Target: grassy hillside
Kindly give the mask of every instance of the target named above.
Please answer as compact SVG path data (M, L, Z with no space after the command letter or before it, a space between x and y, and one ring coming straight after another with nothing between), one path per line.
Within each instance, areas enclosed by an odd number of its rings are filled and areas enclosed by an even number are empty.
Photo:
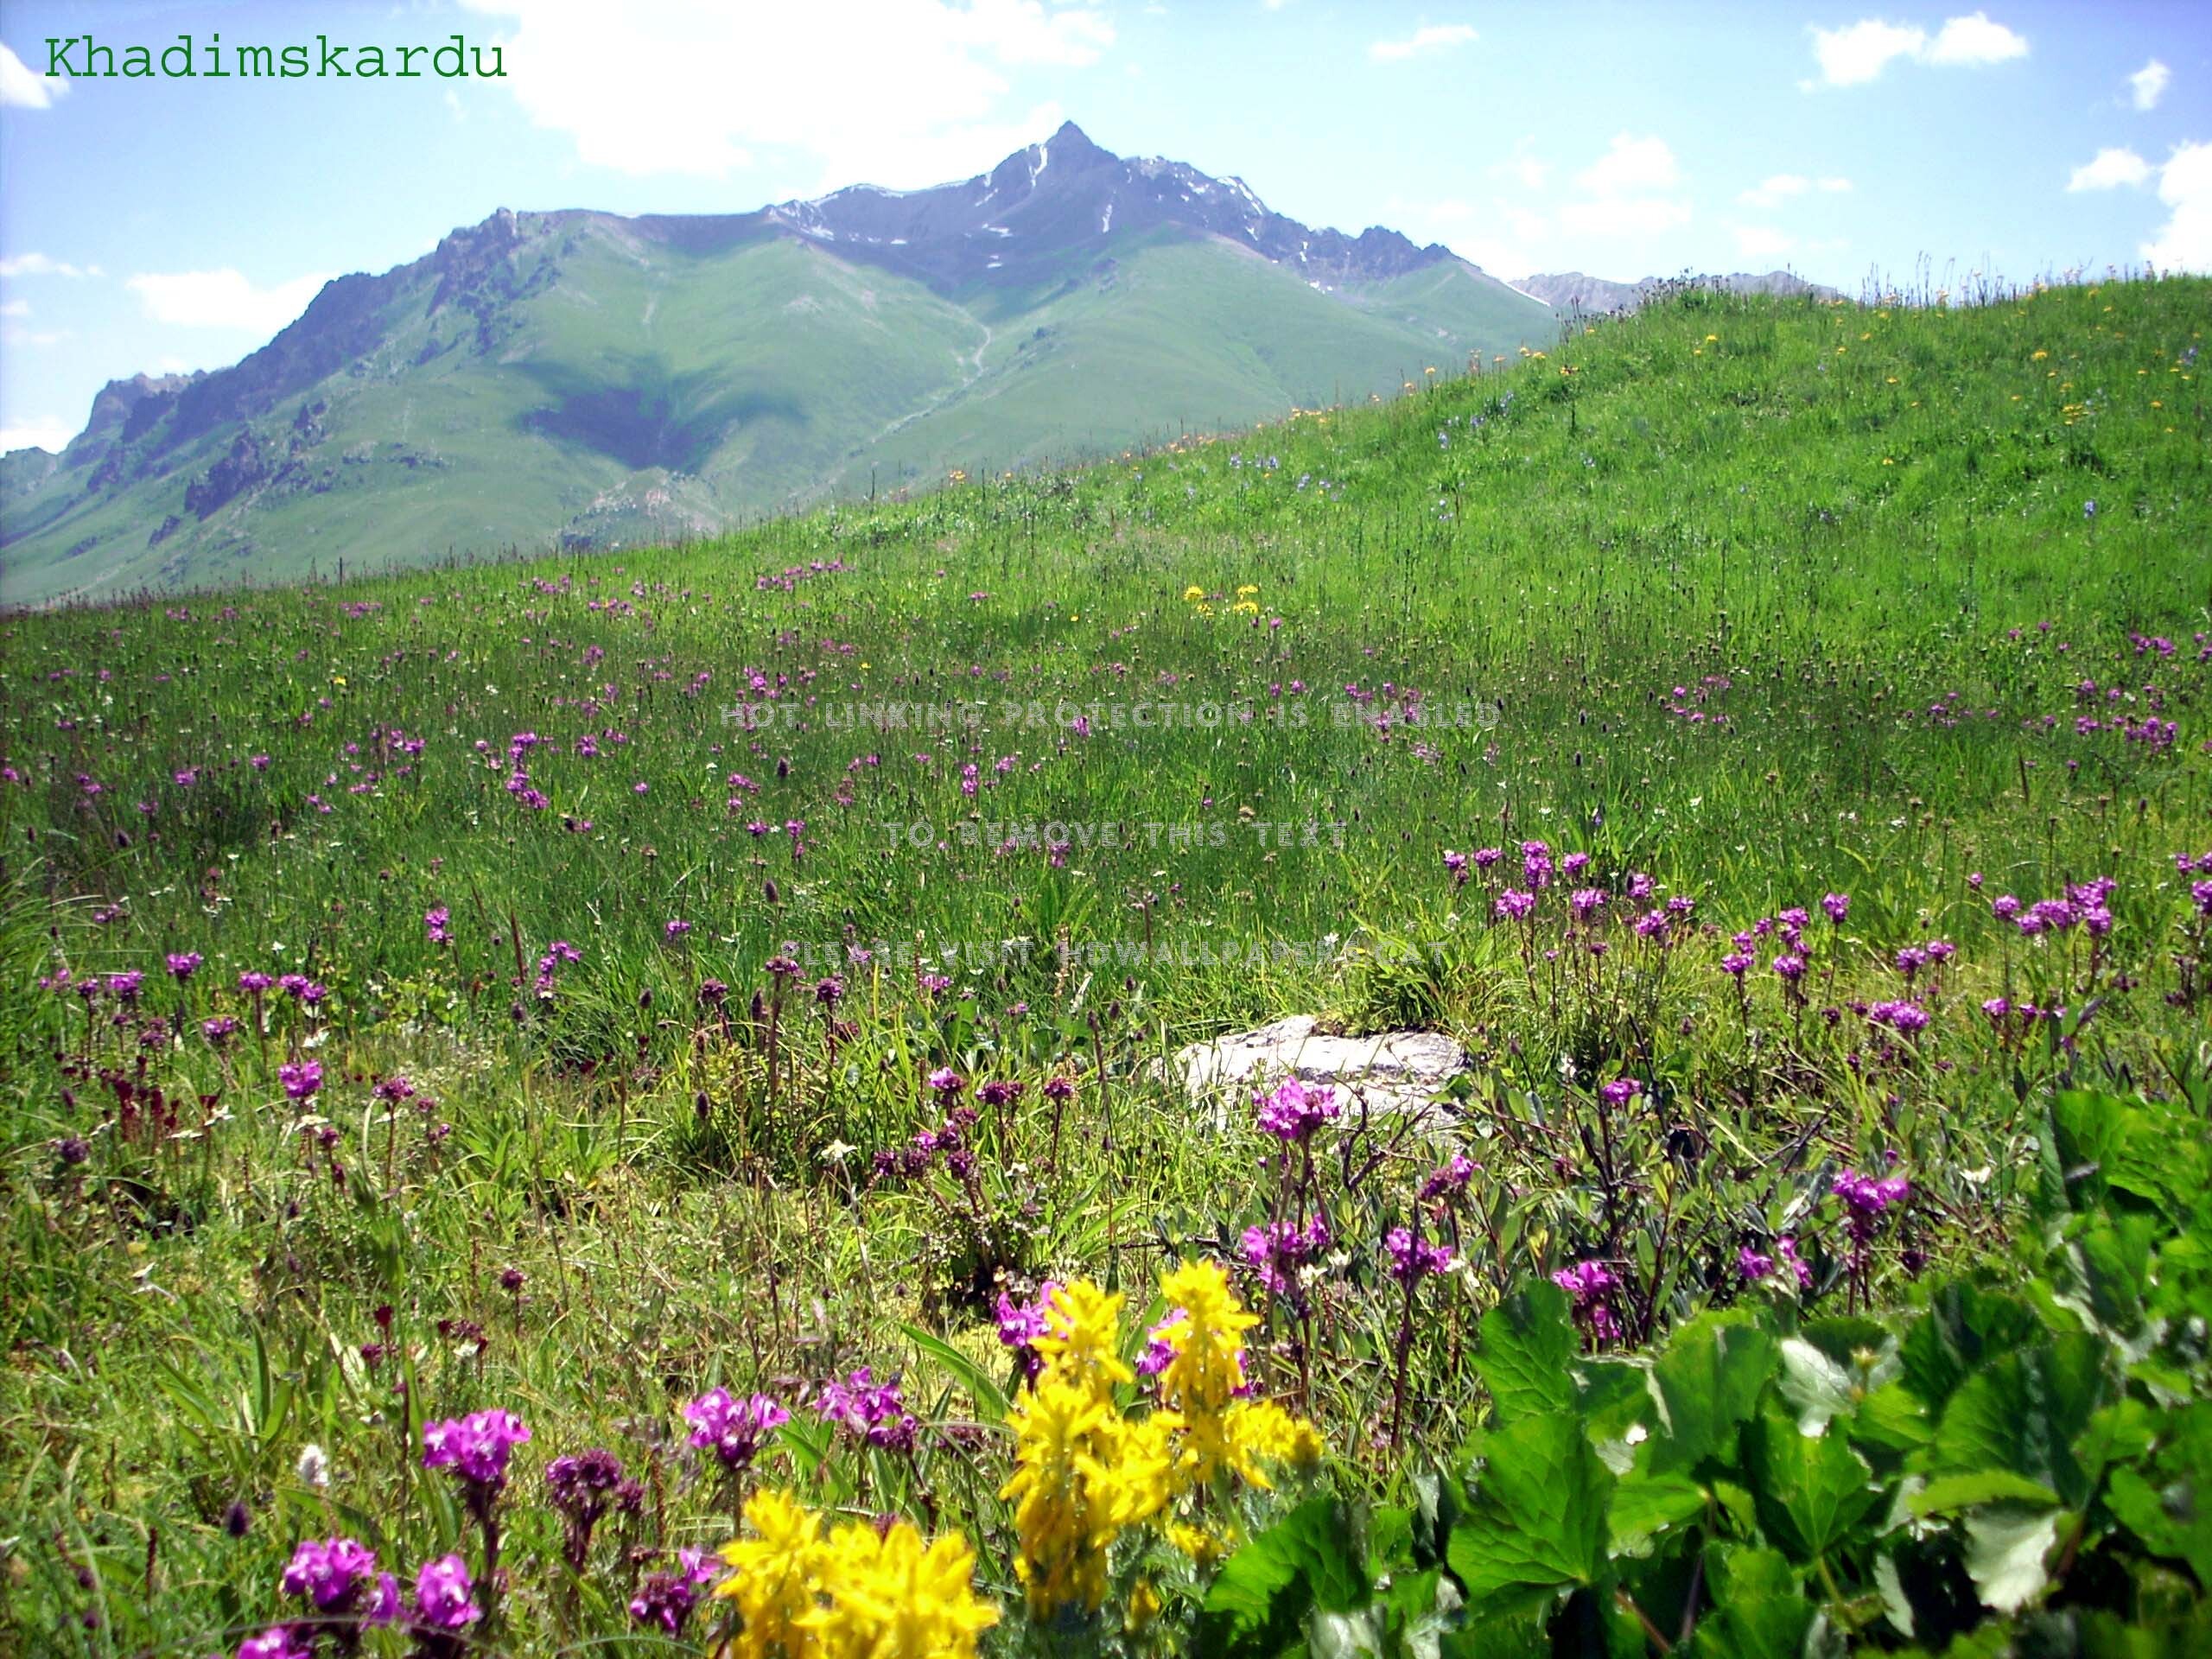
M845 259L826 244L756 226L684 238L602 214L520 215L513 249L490 257L463 247L366 284L352 306L320 302L272 348L296 368L223 418L188 425L191 398L128 442L89 433L48 477L16 466L1 506L0 602L20 603L333 572L374 570L461 554L675 540L797 503L936 483L950 470L1028 466L1113 452L1163 433L1242 423L1300 405L1394 388L1421 365L1549 339L1551 313L1459 267L1382 305L1348 305L1233 244L1172 227L1092 238L1039 282L938 293L912 276ZM238 487L196 498L246 429L265 461Z
M1596 1651L1943 1650L2136 1627L2137 1650L2186 1650L2205 1630L2203 1569L2160 1492L2190 1491L2212 1375L2200 1337L2212 876L2212 493L2198 353L2212 283L2184 279L2037 291L1964 311L1688 294L1471 378L1408 355L1414 391L1055 474L969 476L913 499L821 510L700 543L10 616L0 621L0 1094L3 1487L14 1495L0 1625L29 1651L213 1651L305 1612L279 1580L301 1540L351 1535L407 1579L452 1552L478 1584L474 1640L496 1651L710 1650L762 1580L757 1560L694 1609L677 1551L760 1536L775 1490L831 1518L899 1515L944 1545L936 1600L898 1580L887 1605L996 1608L989 1652ZM1279 1137L1244 1096L1189 1103L1160 1069L1180 1044L1287 1014L1452 1034L1470 1066L1416 1122L1342 1113ZM1338 372L1295 327L1270 365L1232 342L1261 269L1164 241L1120 262L1128 311L1066 292L1031 351L995 319L981 378L931 418L1027 420L1021 378L1160 349L1118 321L1192 293L1211 384ZM780 244L704 257L849 321L904 300ZM423 1465L426 1424L495 1408L529 1423L501 1495ZM1058 1358L1020 1307L1073 1279L1127 1298L1080 1313L1089 1351L1173 1359L1161 1382ZM1091 1410L1053 1502L1117 1503L1090 1554L1007 1484L1050 1465L1054 1407ZM532 339L624 352L612 275L529 301ZM719 1385L792 1413L758 1440L695 1440L682 1408ZM551 1460L598 1447L641 1486L589 1526ZM807 1582L856 1598L857 1532ZM944 308L940 356L974 361L973 312Z

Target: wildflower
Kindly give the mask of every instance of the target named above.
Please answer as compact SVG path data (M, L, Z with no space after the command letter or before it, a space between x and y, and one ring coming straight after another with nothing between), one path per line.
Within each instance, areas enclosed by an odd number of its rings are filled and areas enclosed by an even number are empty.
M511 1412L495 1408L478 1412L462 1418L425 1424L423 1466L428 1469L451 1468L474 1497L494 1495L504 1487L512 1448L531 1439L529 1428Z
M1464 1154L1455 1154L1448 1164L1434 1171L1425 1179L1419 1193L1420 1200L1425 1203L1441 1198L1454 1197L1465 1192L1478 1166Z
M862 1366L842 1381L834 1378L821 1386L816 1402L817 1413L823 1421L836 1425L871 1446L901 1451L912 1451L918 1427L918 1421L905 1408L901 1387L895 1376L880 1384L874 1382L871 1368Z
M1578 1321L1587 1324L1595 1340L1607 1340L1615 1334L1617 1321L1605 1296L1618 1286L1618 1281L1602 1262L1592 1259L1552 1274L1553 1281L1573 1298L1573 1312Z
M428 942L432 944L442 944L450 942L452 936L449 926L450 912L447 906L436 906L426 912L423 918Z
M430 1632L449 1634L462 1631L482 1617L482 1610L473 1599L474 1584L462 1557L457 1554L450 1554L424 1564L418 1573L412 1612L413 1622L421 1629Z
M319 1061L310 1059L296 1063L288 1063L279 1066L279 1079L287 1096L296 1102L305 1102L311 1099L321 1087L323 1068Z
M685 1404L682 1414L692 1426L689 1442L696 1447L714 1452L726 1471L734 1472L749 1467L768 1433L789 1421L790 1412L766 1394L756 1394L741 1401L732 1396L727 1389L718 1387Z
M1409 1286L1424 1277L1449 1270L1452 1253L1444 1244L1427 1243L1404 1226L1392 1229L1385 1237L1385 1249L1389 1259L1387 1270L1392 1278Z
M1327 1249L1332 1239L1325 1218L1315 1215L1303 1228L1287 1219L1248 1228L1242 1236L1242 1252L1264 1288L1277 1295L1294 1296L1298 1290L1297 1270L1305 1262L1317 1258Z
M697 1601L699 1587L713 1580L715 1570L698 1549L683 1547L677 1551L678 1568L646 1575L627 1608L633 1621L648 1628L658 1628L669 1637L680 1636Z
M1051 1302L1060 1287L1048 1280L1039 1286L1035 1298L1027 1304L1016 1304L1002 1290L998 1296L995 1312L998 1338L1001 1344L1014 1351L1022 1382L1033 1383L1046 1361L1035 1344L1052 1330L1049 1317Z
M925 1080L928 1088L943 1097L949 1098L956 1096L963 1090L966 1085L963 1078L949 1066L940 1066L929 1072Z
M313 1659L313 1651L303 1631L288 1624L279 1624L245 1640L237 1650L237 1659Z
M1340 1115L1332 1085L1310 1086L1294 1076L1285 1078L1269 1096L1255 1096L1259 1130L1287 1143L1304 1143L1322 1125Z
M545 1482L555 1507L563 1516L565 1533L563 1554L572 1569L581 1573L588 1558L594 1529L612 1503L618 1503L623 1484L623 1465L611 1452L594 1447L581 1453L556 1458L546 1467Z
M350 1537L334 1536L324 1541L306 1540L298 1545L279 1582L282 1593L306 1599L319 1614L339 1618L360 1614L365 1623L389 1623L397 1613L397 1588L391 1573L377 1574L375 1554ZM365 1589L373 1598L365 1610L359 1605Z
M181 983L189 980L198 970L205 961L203 956L199 952L169 953L165 959L168 973Z
M1599 1090L1600 1097L1607 1106L1617 1108L1624 1106L1644 1090L1640 1080L1623 1076L1604 1084Z
M1833 924L1840 925L1847 916L1850 902L1848 895L1839 893L1831 893L1824 895L1821 901L1821 906Z

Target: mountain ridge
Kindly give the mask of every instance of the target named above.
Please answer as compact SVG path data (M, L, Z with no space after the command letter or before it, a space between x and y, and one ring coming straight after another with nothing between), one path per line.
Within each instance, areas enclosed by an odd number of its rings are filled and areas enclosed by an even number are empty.
M132 377L102 388L81 431L57 453L20 451L0 475L0 601L18 602L303 573L342 556L364 567L531 544L607 544L712 531L741 517L870 487L917 485L957 465L1030 465L1394 390L1428 367L1551 339L1555 313L1452 252L1376 225L1351 235L1275 213L1247 184L1162 158L1116 156L1071 123L971 177L911 192L862 185L731 214L623 216L588 208L493 212L403 265L333 278L295 320L234 365L188 376Z

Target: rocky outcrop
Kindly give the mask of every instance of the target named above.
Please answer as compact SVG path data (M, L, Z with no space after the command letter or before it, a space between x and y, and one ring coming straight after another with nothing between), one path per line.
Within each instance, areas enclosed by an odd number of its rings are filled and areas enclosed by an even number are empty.
M1261 1027L1184 1047L1162 1069L1167 1079L1178 1083L1193 1106L1211 1107L1218 1122L1249 1109L1252 1096L1293 1075L1307 1083L1335 1084L1355 1107L1362 1102L1373 1112L1414 1112L1426 1109L1470 1058L1459 1044L1440 1033L1408 1030L1353 1038L1324 1033L1313 1016L1294 1015Z
M245 492L270 480L275 470L251 429L242 428L226 457L213 465L202 477L188 485L184 499L186 509L203 520Z

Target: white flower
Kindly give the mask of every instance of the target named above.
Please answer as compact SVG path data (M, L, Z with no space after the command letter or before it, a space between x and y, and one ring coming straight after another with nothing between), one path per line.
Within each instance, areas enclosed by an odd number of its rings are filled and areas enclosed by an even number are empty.
M302 1447L296 1466L296 1473L302 1483L318 1491L327 1491L330 1483L330 1469L327 1455L318 1444L309 1443Z

